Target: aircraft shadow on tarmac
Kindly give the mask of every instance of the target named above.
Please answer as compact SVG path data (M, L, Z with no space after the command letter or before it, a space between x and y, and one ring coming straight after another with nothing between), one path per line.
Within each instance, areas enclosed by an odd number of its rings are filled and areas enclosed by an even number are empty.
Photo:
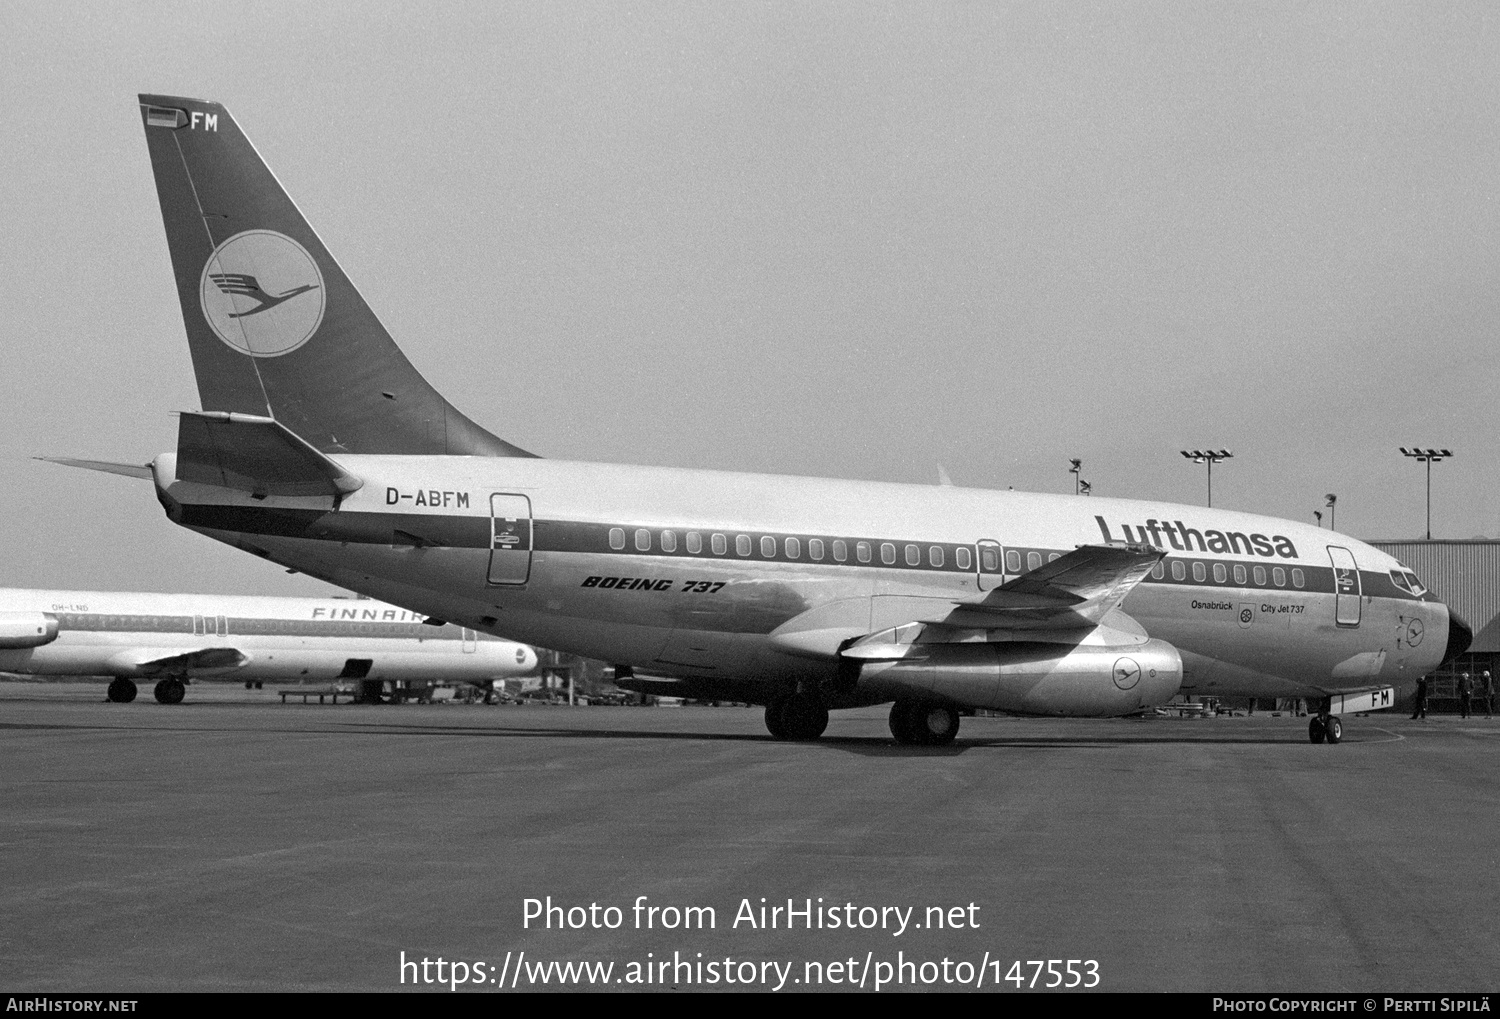
M138 732L213 734L236 733L389 737L626 740L686 742L740 742L750 744L777 744L783 742L763 733L731 733L704 731L670 732L648 729L572 727L555 725L542 727L506 726L384 724L352 720L348 722L307 726L272 726L118 725L0 722L0 730L128 730ZM826 736L814 741L789 742L784 745L878 757L946 757L984 749L1111 749L1130 746L1213 745L1279 745L1307 743L1298 732L1267 734L1194 733L1185 731L1169 734L1110 733L1096 736L1064 735L958 737L951 746L902 746L883 736ZM1369 742L1351 734L1345 743Z

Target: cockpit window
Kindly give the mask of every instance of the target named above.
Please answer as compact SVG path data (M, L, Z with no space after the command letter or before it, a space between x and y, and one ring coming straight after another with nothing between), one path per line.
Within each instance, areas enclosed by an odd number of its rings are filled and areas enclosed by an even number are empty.
M1397 570L1391 570L1390 575L1394 584L1401 589L1410 592L1411 589L1404 572Z
M1413 594L1420 595L1427 593L1427 590L1414 573L1408 570L1405 574Z

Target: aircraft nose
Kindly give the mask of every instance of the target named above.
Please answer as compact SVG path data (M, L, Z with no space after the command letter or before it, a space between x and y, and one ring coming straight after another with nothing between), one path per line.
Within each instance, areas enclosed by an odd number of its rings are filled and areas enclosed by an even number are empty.
M1448 639L1443 659L1441 664L1446 664L1467 650L1472 643L1473 635L1472 629L1463 619L1450 609L1449 614L1449 620Z

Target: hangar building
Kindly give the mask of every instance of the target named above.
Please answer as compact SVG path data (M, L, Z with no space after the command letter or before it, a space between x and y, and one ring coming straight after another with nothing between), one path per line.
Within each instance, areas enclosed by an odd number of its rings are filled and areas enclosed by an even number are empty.
M1429 685L1429 710L1457 712L1456 677L1465 670L1475 677L1488 669L1500 684L1500 541L1479 538L1459 540L1367 540L1369 544L1393 556L1415 572L1425 585L1471 626L1475 636L1469 651L1434 673Z

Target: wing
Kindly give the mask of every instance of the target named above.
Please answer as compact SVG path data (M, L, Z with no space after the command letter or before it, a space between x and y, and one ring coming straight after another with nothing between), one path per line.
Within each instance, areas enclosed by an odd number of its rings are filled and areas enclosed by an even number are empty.
M964 602L945 598L883 597L844 600L821 605L787 621L770 634L772 645L788 653L821 658L887 659L911 656L925 643L1030 639L1074 643L1102 625L1139 632L1139 625L1117 610L1124 598L1166 554L1146 546L1090 545L1081 547L988 593L981 601Z
M236 648L221 647L186 650L166 648L138 648L116 654L108 660L112 674L130 677L147 677L220 673L240 668L251 660Z

